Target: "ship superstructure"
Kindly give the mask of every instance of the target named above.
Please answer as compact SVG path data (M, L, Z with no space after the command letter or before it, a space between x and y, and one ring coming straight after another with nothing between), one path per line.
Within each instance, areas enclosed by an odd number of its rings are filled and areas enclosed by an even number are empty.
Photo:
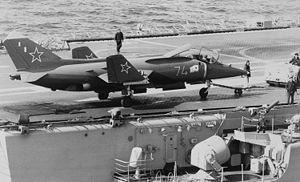
M109 121L97 120L84 121L74 120L70 120L58 122L49 122L45 121L28 123L28 120L23 118L18 124L7 124L2 126L2 130L0 135L1 141L1 177L2 181L16 182L20 181L24 182L45 181L112 181L114 174L127 175L128 169L118 166L114 166L117 161L125 161L123 165L128 164L131 152L136 147L140 147L142 151L146 154L143 159L147 161L147 166L151 166L151 170L163 169L167 164L177 162L178 166L183 167L190 166L189 161L178 156L187 155L196 143L205 139L222 131L221 125L225 118L224 114L197 115L184 115L169 115L157 117L128 117L114 118Z
M100 117L96 118L83 116L87 114L79 111L71 114L35 115L20 113L16 114L15 120L2 120L0 135L1 147L1 167L1 179L8 182L60 181L66 182L71 181L145 181L158 178L163 180L175 174L174 167L177 175L184 173L198 170L199 166L193 164L193 152L202 142L212 137L215 144L223 151L225 145L231 149L227 142L222 142L224 136L237 128L241 128L241 116L251 117L263 114L260 110L271 107L265 106L249 106L236 108L223 108L194 111L177 112L154 114L122 114L121 108L110 109L111 117ZM268 115L264 116L266 128L274 128L287 125L283 118L287 118L299 111L299 105L280 105L268 111ZM230 161L236 166L240 166L242 159L242 155L234 155L230 152ZM243 129L251 129L256 122L245 120ZM225 152L223 162L228 159L228 152ZM55 115L60 119L54 120ZM240 145L233 145L235 149ZM264 138L273 138L269 136Z

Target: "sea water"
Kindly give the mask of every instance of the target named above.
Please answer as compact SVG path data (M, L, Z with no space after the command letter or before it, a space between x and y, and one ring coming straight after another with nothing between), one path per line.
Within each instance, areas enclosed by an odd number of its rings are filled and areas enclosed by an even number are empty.
M119 27L126 34L135 34L139 26L146 29L151 33L151 31L173 31L182 29L188 25L201 29L214 29L247 26L250 22L269 20L280 22L299 21L300 1L296 0L1 0L0 5L0 39L5 38L11 31L16 31L32 38L40 38L54 35L65 38L68 38L77 34L102 37L112 36Z

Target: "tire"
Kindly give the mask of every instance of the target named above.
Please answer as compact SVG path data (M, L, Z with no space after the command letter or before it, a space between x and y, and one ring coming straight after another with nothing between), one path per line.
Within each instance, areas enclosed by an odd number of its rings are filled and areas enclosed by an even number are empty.
M104 100L108 98L109 94L109 92L105 91L96 92L98 93L98 99L100 100Z
M242 89L234 89L234 94L237 96L241 96L242 94Z
M199 95L201 99L206 99L208 95L208 88L202 88L201 90L200 88Z
M270 81L265 81L270 85L268 86L273 86L271 87L276 86L274 82Z
M129 96L124 96L122 100L121 101L121 106L126 107L131 107L132 105L132 98Z
M277 86L273 83L269 83L270 86L274 87Z

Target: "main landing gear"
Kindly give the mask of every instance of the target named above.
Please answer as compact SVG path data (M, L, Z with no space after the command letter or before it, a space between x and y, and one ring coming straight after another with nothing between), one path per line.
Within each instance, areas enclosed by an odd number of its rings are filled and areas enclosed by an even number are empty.
M125 107L129 107L132 106L133 102L131 96L124 96L121 100L121 106Z
M122 91L123 98L121 100L121 106L125 107L129 107L133 104L131 96L132 96L132 91L129 89L125 90ZM104 90L95 91L98 93L98 98L99 100L103 100L107 99L109 95L109 91Z
M109 92L104 90L100 90L102 91L97 91L98 95L98 99L100 100L104 100L108 98L109 94Z
M121 106L126 107L131 107L133 105L133 101L131 97L132 97L133 93L133 92L130 87L129 85L126 90L122 90L122 95L124 96L121 100Z

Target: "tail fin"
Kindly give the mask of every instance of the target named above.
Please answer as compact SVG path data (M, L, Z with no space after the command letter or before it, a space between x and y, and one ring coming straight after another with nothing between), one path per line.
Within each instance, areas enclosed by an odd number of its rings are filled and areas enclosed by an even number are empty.
M82 46L84 47L78 47L73 49L72 52L72 58L75 59L93 59L98 57L86 46Z
M109 82L114 83L134 82L142 81L145 80L143 76L141 74L124 56L120 55L114 55L106 58L107 64L107 70L108 78Z
M19 71L30 71L35 72L53 69L53 67L57 67L55 63L59 62L61 58L53 53L49 50L44 48L36 43L27 38L18 38L14 39L8 39L4 41L4 45L15 66L18 72Z

